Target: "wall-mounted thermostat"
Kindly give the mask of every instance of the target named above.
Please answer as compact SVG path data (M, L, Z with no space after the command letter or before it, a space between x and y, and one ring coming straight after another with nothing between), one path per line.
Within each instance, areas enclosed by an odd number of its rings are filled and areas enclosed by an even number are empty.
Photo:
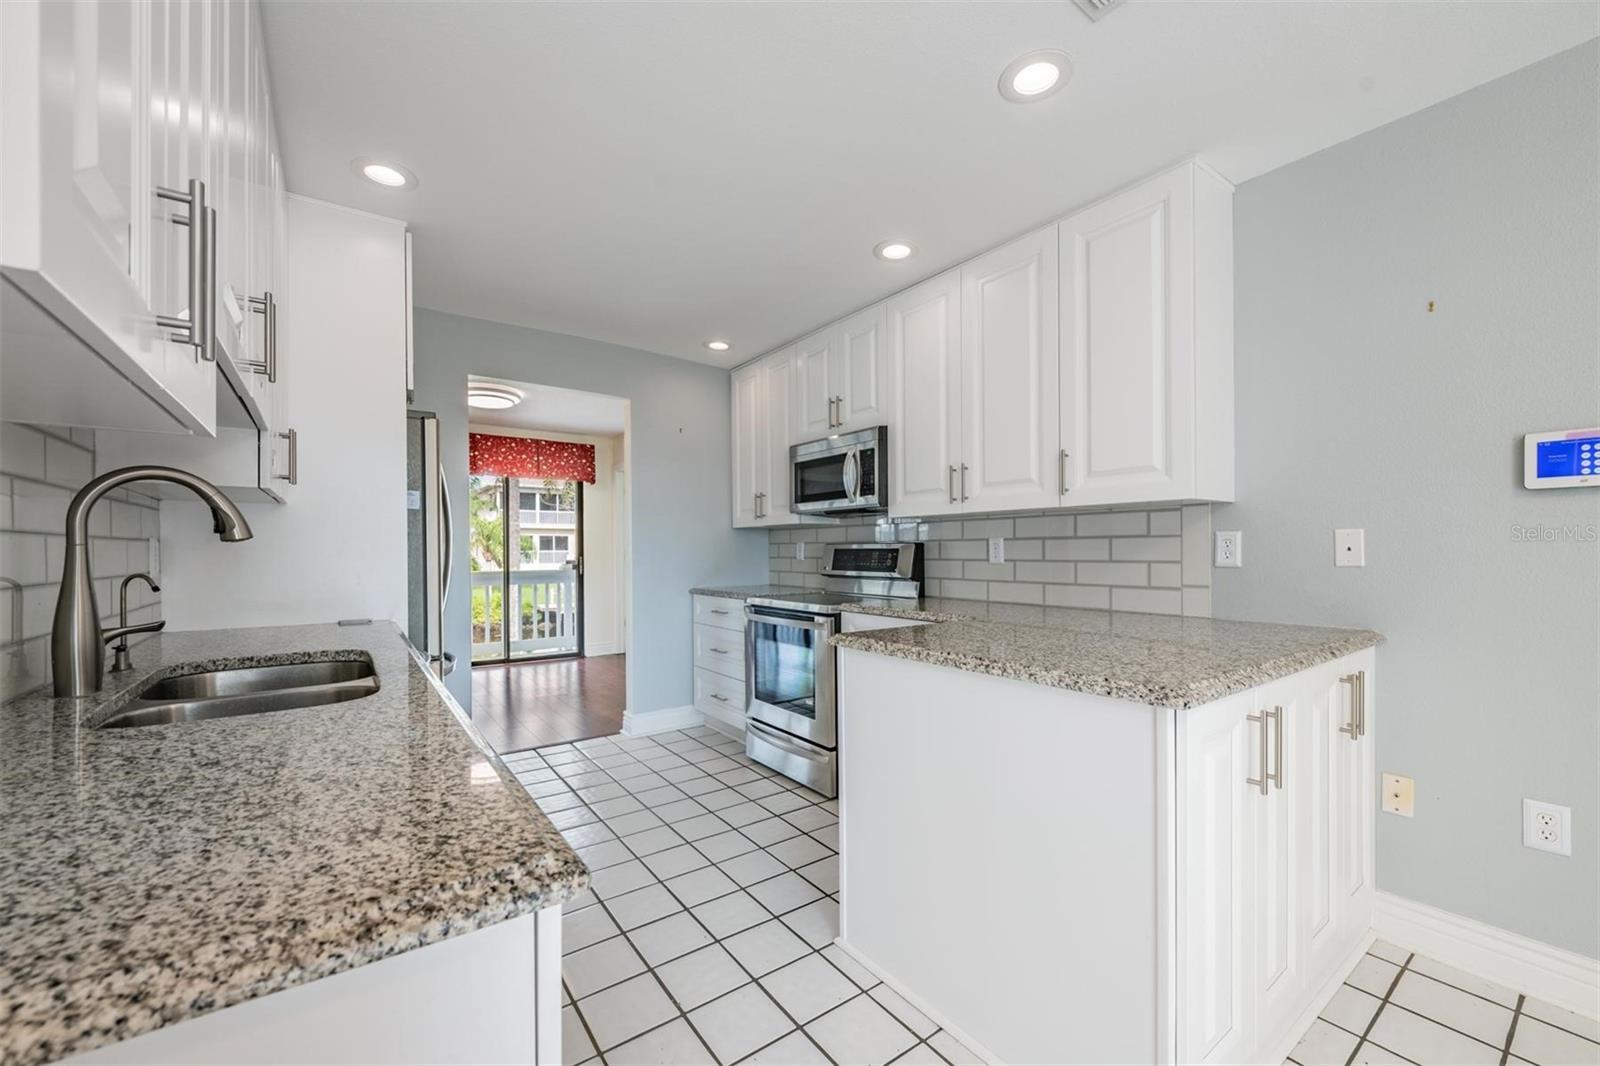
M1524 484L1530 489L1591 486L1600 488L1600 427L1527 434L1524 439Z

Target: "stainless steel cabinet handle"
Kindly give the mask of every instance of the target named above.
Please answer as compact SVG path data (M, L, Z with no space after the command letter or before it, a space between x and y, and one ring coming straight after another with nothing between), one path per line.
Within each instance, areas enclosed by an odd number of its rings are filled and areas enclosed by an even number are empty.
M844 397L840 395L834 398L835 410L835 427L842 427L843 423L842 405Z
M1060 452L1059 470L1060 484L1060 494L1065 495L1070 491L1068 482L1067 465L1069 454L1065 449Z
M965 501L969 499L966 482L967 478L968 464L960 464L960 492L961 500Z
M453 570L453 539L452 524L453 520L448 482L445 475L443 460L438 463L439 491L441 512L442 582L440 597L440 607L441 613L448 601ZM297 450L297 445L292 445L292 457Z
M1363 733L1362 710L1362 696L1361 692L1364 671L1340 676L1340 683L1350 686L1350 713L1347 723L1339 727L1339 731L1349 736L1352 741L1358 740Z
M196 348L201 359L214 360L215 354L212 348L213 324L210 312L214 310L214 276L215 272L214 213L207 210L205 183L199 179L190 179L186 192L158 186L155 193L159 198L187 205L190 209L186 216L173 216L171 222L188 227L188 294L189 318L158 314L157 325L173 332L174 337Z
M297 431L292 429L277 434L278 437L287 441L289 446L288 474L273 475L278 479L287 481L292 485L298 485L297 460Z
M708 651L719 654L730 654L727 649L711 647L707 649Z
M948 483L949 487L949 502L954 503L958 502L956 485L957 467L952 465L949 469Z
M718 609L709 609L708 613L719 615L728 615L730 612L726 610Z
M244 363L247 368L259 373L265 373L270 384L277 382L277 338L276 305L273 294L269 290L261 297L247 297L247 303L252 311L263 315L264 324L263 360Z
M1259 789L1260 794L1264 795L1268 793L1270 778L1268 772L1267 733L1268 729L1267 718L1264 714L1249 714L1246 719L1261 726L1259 733L1260 741L1259 756L1260 778L1251 777L1246 779L1246 783Z
M726 703L730 701L726 697L719 694L712 693L709 697L720 702Z
M1359 736L1364 737L1367 731L1366 724L1367 714L1366 683L1365 670L1357 671L1357 690L1359 695L1357 724L1359 731Z
M1283 760L1284 756L1283 711L1282 706L1275 706L1273 710L1266 712L1266 717L1273 730L1273 769L1269 779L1281 791L1283 787Z

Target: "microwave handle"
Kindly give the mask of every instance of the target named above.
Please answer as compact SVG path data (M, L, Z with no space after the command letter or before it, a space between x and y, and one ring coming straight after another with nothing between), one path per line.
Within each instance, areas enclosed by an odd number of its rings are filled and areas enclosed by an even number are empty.
M846 454L842 473L846 497L852 502L858 502L861 477L861 459L859 447L852 447Z

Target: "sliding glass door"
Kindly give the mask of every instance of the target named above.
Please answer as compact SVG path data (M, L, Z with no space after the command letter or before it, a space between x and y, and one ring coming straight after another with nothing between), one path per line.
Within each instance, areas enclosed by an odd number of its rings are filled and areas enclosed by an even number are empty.
M582 654L582 482L474 475L469 486L472 574L473 663L484 663Z

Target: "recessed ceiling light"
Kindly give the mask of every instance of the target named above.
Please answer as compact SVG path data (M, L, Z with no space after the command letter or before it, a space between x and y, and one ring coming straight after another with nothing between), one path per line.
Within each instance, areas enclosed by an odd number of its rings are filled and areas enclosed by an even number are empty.
M1051 95L1067 82L1071 75L1070 61L1064 52L1052 48L1031 52L1017 58L1007 65L999 81L999 90L1002 96L1014 102L1033 102Z
M710 340L705 342L704 346L709 350L716 352L723 352L728 351L731 347L730 343L724 340Z
M880 259L891 261L903 260L913 255L917 249L911 242L900 240L890 240L882 242L875 246L874 253Z
M417 186L418 181L414 173L399 165L365 158L352 160L352 169L359 175L376 184L393 189L409 189Z
M474 383L469 385L467 401L470 407L488 410L504 410L516 406L525 397L521 391L507 386Z

